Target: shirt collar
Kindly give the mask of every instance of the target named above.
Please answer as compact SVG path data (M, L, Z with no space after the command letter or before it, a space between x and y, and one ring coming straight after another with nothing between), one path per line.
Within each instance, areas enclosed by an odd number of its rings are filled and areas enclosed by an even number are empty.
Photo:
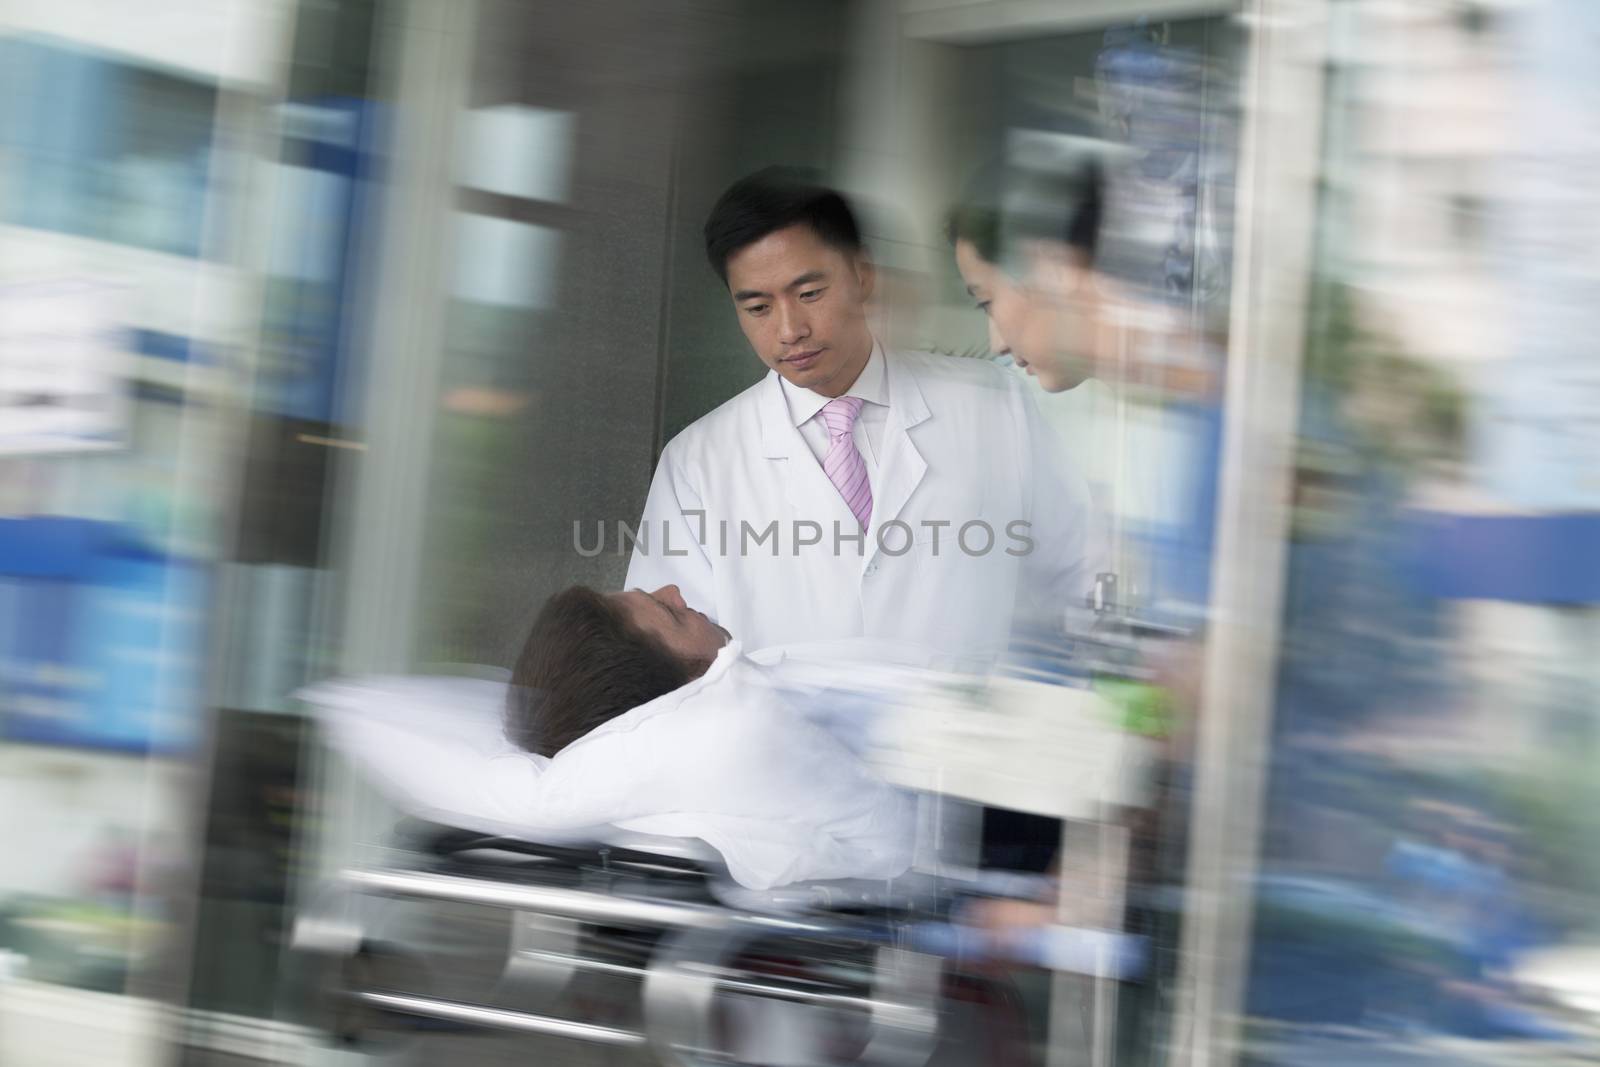
M870 403L888 407L887 365L881 346L874 338L869 358L854 384L842 395L856 397ZM779 376L779 382L793 425L798 427L812 418L832 399L810 390L794 386Z

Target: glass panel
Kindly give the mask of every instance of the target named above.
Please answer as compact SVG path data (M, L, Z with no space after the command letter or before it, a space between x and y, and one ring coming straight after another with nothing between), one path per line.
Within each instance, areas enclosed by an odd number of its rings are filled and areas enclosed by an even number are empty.
M212 125L218 97L215 87L81 50L68 42L45 39L10 38L0 42L0 62L7 83L0 111L8 165L0 209L7 222L184 256L200 256L206 212L195 208L205 202L212 150Z
M560 235L558 230L506 220L466 214L458 216L456 239L457 252L452 297L469 304L549 310L555 302L559 264Z
M1571 123L1600 99L1590 42L1600 30L1600 10L1579 1L1520 6L1350 2L1331 5L1327 157L1296 472L1295 511L1246 1008L1252 1062L1317 1062L1560 1062L1594 1040L1600 972L1600 866L1596 865L1600 687L1600 574L1594 566L1600 378L1587 338L1595 331L1595 141Z
M507 196L558 203L565 202L569 195L576 117L568 111L509 104L472 110L464 117L459 154L459 180L462 185Z

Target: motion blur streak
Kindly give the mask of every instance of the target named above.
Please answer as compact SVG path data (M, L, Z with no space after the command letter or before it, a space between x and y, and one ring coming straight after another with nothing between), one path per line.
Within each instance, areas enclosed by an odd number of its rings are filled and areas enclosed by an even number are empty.
M1133 1065L1579 1063L1600 1043L1600 331L1600 6L1589 0L594 0L0 0L0 1064L90 1064L743 1062ZM719 880L716 854L550 845L495 883L458 837L405 817L295 693L332 676L430 676L442 693L477 693L495 742L508 676L539 606L568 585L621 589L631 531L665 442L764 374L705 255L701 225L731 181L773 164L804 169L854 204L876 272L867 315L882 347L994 363L1023 383L1058 449L1086 478L1109 568L1063 634L1021 616L1001 662L793 677L816 716L882 779L922 794L916 859L891 906L858 885L759 895ZM465 699L442 718L463 737Z

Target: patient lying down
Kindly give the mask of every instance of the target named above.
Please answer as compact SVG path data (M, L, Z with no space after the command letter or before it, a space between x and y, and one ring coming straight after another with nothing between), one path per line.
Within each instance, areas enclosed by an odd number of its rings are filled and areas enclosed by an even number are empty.
M884 784L841 744L787 701L766 669L745 656L727 632L685 605L674 586L656 590L603 594L578 586L552 596L535 621L514 672L506 708L507 738L527 751L551 758L542 781L541 811L577 822L613 822L641 832L702 838L722 853L736 879L749 886L775 885L803 879L895 876L909 865L914 815L910 798Z
M509 686L479 679L391 677L328 681L299 694L317 711L332 744L404 809L423 817L471 829L551 841L604 836L606 826L639 833L703 840L721 854L734 880L757 890L803 880L895 877L909 866L915 820L912 798L882 782L839 741L788 700L766 667L745 656L724 631L683 605L673 589L605 595L577 587L551 597L534 624Z
M605 595L583 586L573 586L551 597L536 618L513 673L507 709L507 734L518 745L539 755L552 756L597 727L703 676L721 649L732 640L728 632L685 604L676 586L667 586L650 593L638 589Z

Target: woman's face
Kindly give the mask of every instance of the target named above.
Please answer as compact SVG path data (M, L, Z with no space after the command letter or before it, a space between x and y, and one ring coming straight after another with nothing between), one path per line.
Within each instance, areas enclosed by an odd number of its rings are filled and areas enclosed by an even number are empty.
M1088 330L1086 318L1076 311L1066 292L1055 291L1071 283L1068 269L1050 270L1033 255L1026 285L985 260L970 242L960 239L956 244L956 264L969 292L989 319L989 343L994 354L1009 354L1018 366L1037 379L1046 392L1058 392L1075 387L1087 376Z

